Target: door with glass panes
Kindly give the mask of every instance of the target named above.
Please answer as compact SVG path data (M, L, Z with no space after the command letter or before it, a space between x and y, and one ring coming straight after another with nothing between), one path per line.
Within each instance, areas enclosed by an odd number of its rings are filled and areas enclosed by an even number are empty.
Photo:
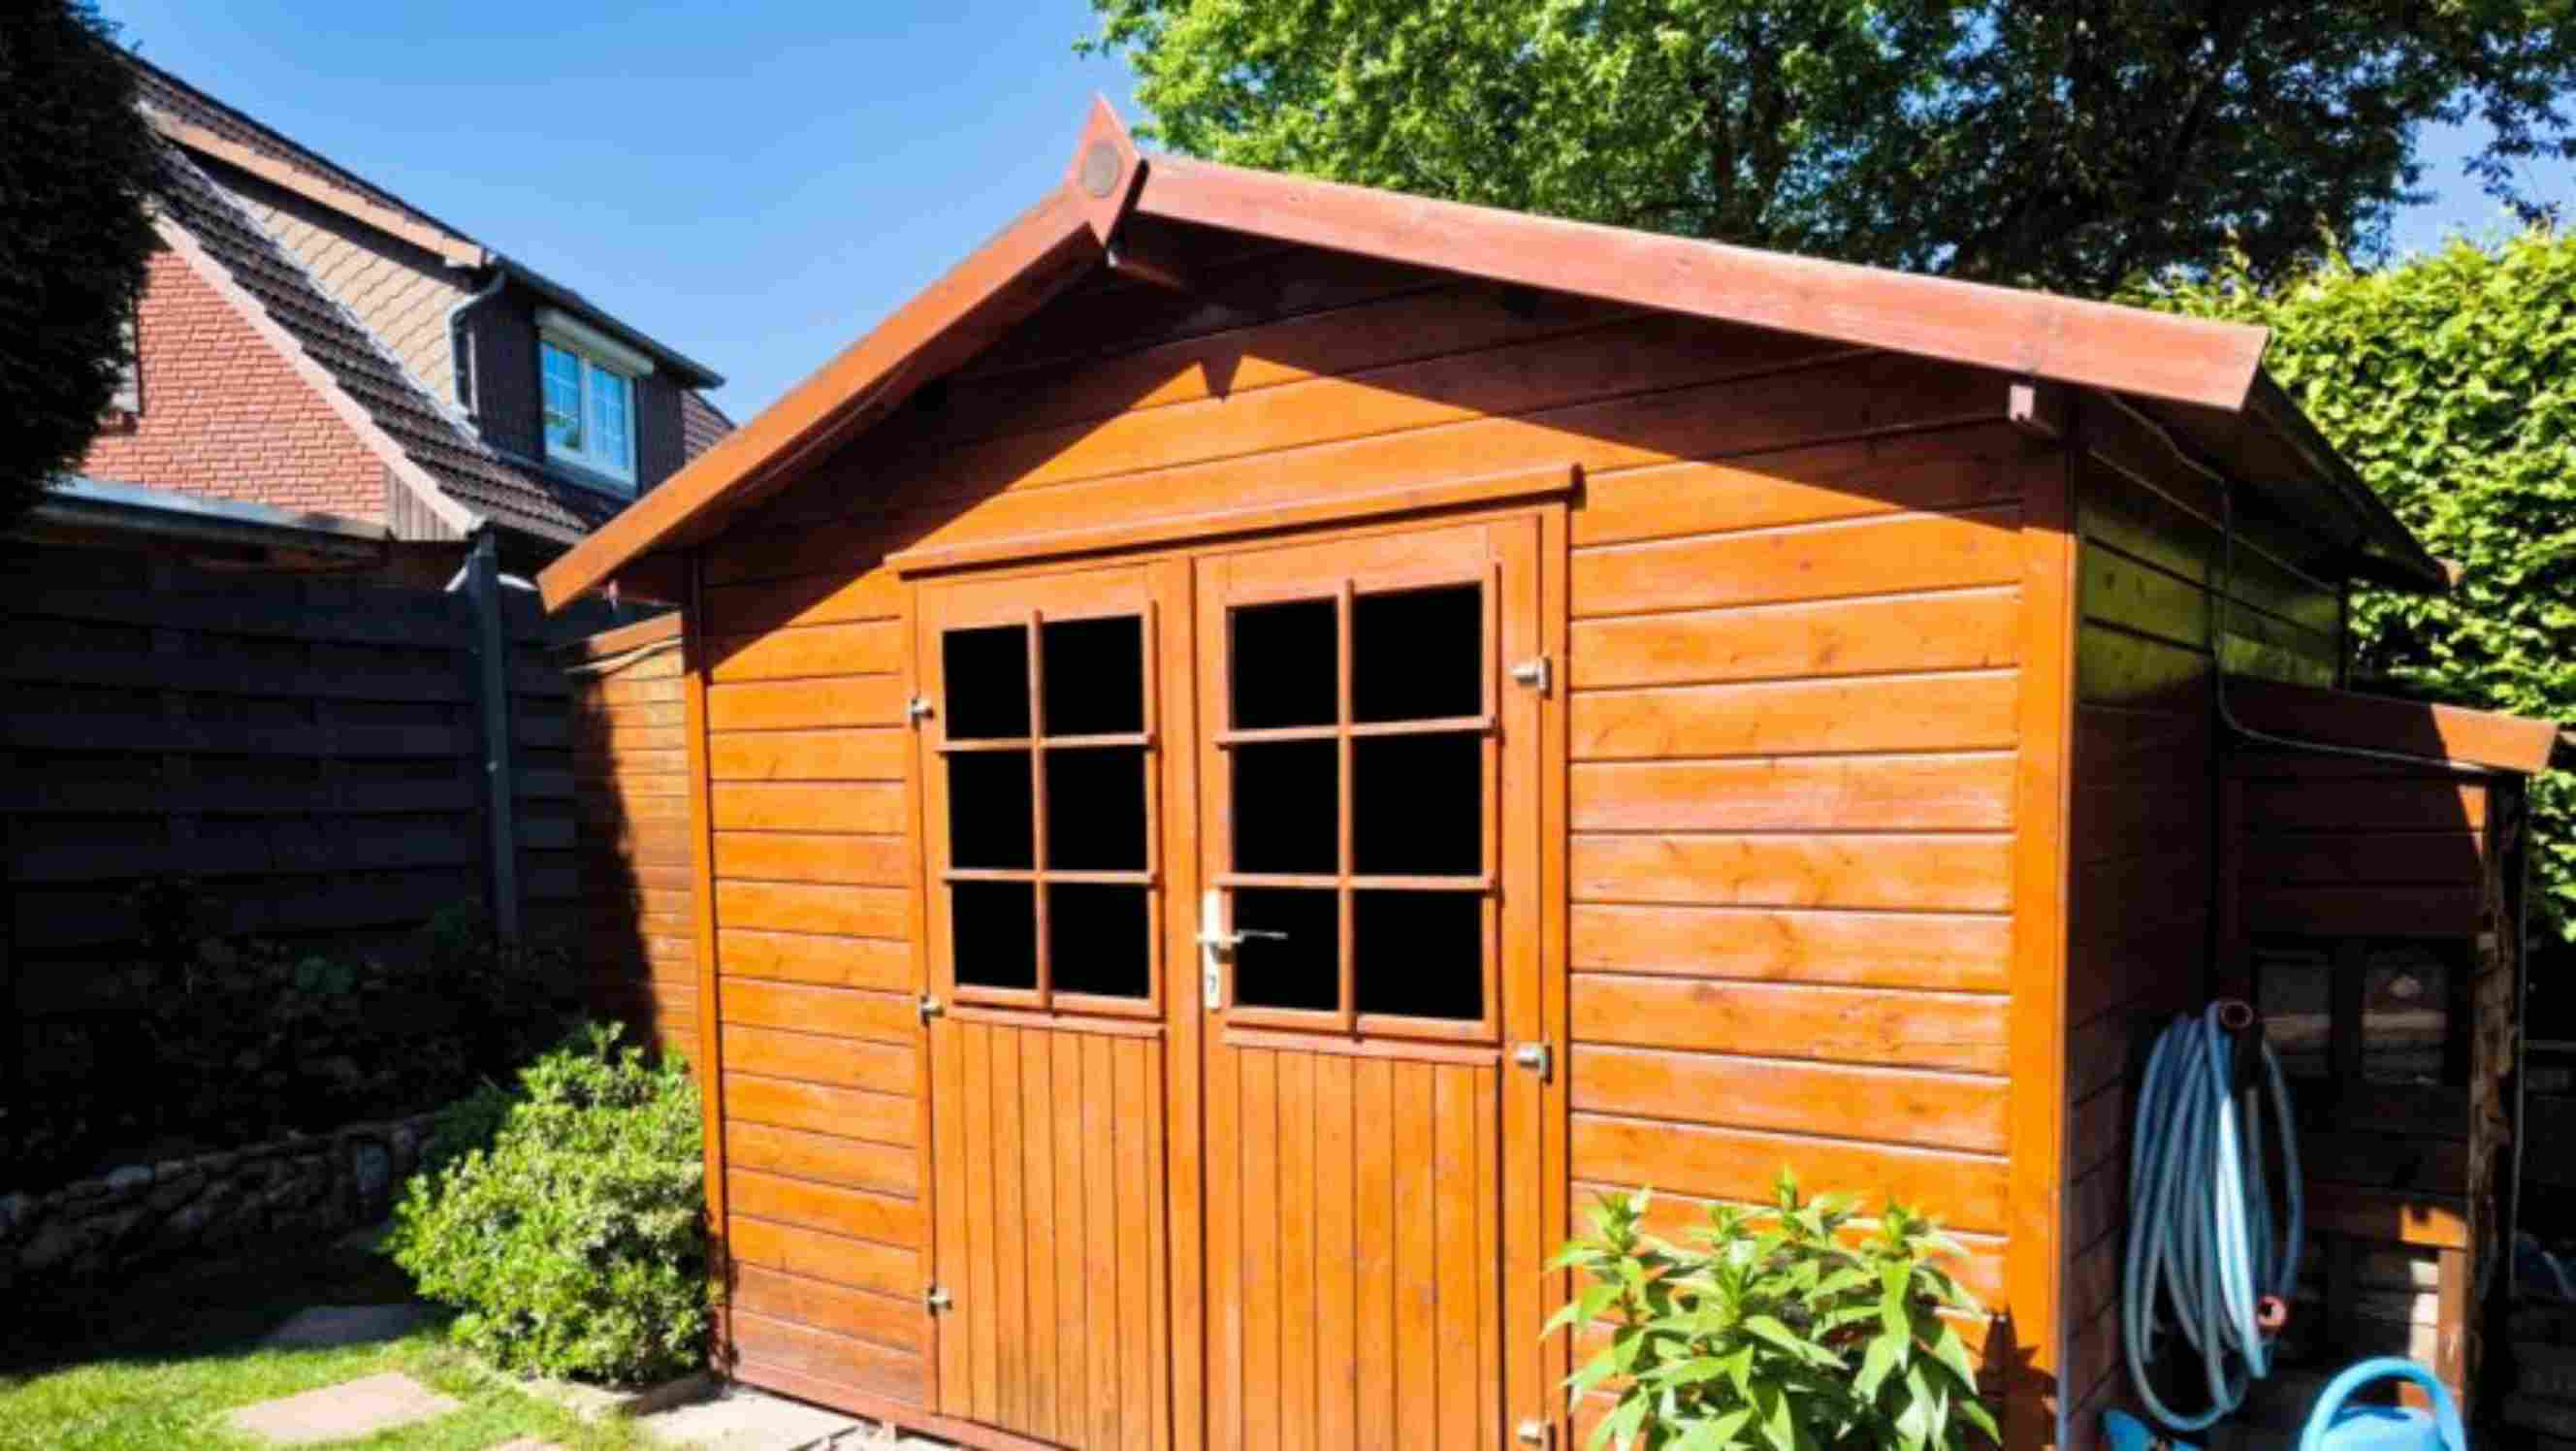
M1513 1044L1538 1038L1538 694L1507 679L1509 664L1538 655L1537 523L1524 518L1203 556L1195 580L1200 731L1205 1222L1208 1445L1494 1447L1510 1440L1505 1368L1538 1345L1522 1296L1536 1293L1537 1076L1506 1061Z
M929 988L944 1008L930 1028L934 1281L948 1303L936 1321L937 1401L943 1414L1066 1445L1496 1446L1507 1438L1506 1379L1535 1400L1539 1075L1510 1065L1513 1045L1538 1038L1538 694L1508 680L1508 664L1539 654L1536 521L1518 517L923 586L917 598Z
M917 598L916 674L929 713L921 725L929 992L943 1004L930 1029L932 1281L947 1307L935 1320L938 1409L946 1415L1073 1447L1169 1446L1172 1423L1168 1297L1166 931L1169 902L1162 859L1168 752L1160 732L1158 635L1173 613L1162 596L1187 577L1179 563L925 585Z

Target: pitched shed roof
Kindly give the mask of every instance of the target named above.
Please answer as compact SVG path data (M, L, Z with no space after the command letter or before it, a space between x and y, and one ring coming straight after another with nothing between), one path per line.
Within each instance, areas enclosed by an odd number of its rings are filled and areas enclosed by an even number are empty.
M536 536L563 541L578 539L616 512L621 503L508 463L420 389L400 363L314 281L304 267L240 209L192 158L169 147L160 202L163 222L180 229L264 320L278 329L319 369L324 381L355 406L374 435L398 456L386 459L394 474L434 507L460 533L473 525L465 510Z
M920 386L956 367L1098 262L1151 277L1176 273L1167 259L1130 255L1119 225L1131 215L1171 220L1555 291L1883 348L2112 394L2204 465L2278 497L2342 551L2352 573L2428 589L2443 584L2443 571L2260 369L2265 329L1434 200L1137 151L1112 110L1096 102L1063 182L975 253L754 419L542 573L544 600L556 608L655 550L709 539L728 519L888 413Z

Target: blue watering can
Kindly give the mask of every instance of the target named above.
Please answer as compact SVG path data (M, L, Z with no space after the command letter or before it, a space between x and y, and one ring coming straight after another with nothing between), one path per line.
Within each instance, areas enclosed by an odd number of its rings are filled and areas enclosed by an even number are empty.
M2357 1364L2342 1372L2320 1395L2300 1439L2298 1451L2467 1451L2467 1438L2456 1406L2443 1383L2417 1362L2397 1357L2381 1357ZM2346 1404L2361 1386L2383 1379L2403 1379L2422 1386L2433 1408L2430 1414L2417 1409L2377 1404Z
M2398 1357L2383 1357L2356 1364L2343 1372L2320 1394L2302 1434L2296 1451L2467 1451L2467 1441L2459 1415L2446 1387L2420 1364ZM2104 1437L2112 1451L2196 1451L2155 1433L2142 1420L2113 1409L2103 1414ZM2346 1404L2354 1392L2365 1385L2388 1377L2412 1381L2424 1389L2434 1408L2430 1415L2416 1409L2374 1404Z

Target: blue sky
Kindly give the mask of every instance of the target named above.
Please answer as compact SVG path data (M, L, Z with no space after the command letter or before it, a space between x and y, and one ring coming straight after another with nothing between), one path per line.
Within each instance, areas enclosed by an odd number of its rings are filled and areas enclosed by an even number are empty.
M754 0L565 5L539 0L102 0L146 57L488 244L576 287L622 317L728 376L717 400L739 419L754 413L989 236L1062 173L1087 98L1101 92L1136 118L1123 66L1074 56L1070 45L1093 25L1086 0ZM2436 201L2401 218L2396 241L2407 250L2502 225L2501 213L2458 172L2476 137L2447 130L2424 139ZM2576 214L2576 167L2548 171L2541 189Z

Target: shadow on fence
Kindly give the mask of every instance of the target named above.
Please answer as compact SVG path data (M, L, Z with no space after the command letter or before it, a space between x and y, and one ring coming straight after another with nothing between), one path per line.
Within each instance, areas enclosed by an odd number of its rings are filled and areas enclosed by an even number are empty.
M11 587L0 629L7 771L0 793L0 1150L12 1149L42 1095L148 1098L156 1065L145 1013L168 979L137 913L145 883L181 883L190 920L162 927L187 939L258 939L289 957L350 962L419 950L413 934L436 912L463 902L519 928L521 969L549 977L541 995L622 1016L652 1036L669 1036L649 984L676 943L685 960L687 909L653 901L664 863L629 850L685 842L685 796L641 802L665 786L661 777L627 779L612 736L648 713L670 740L669 791L680 783L676 651L667 652L668 685L650 688L652 657L618 663L578 642L635 614L591 604L549 619L530 592L484 567L447 592L342 576L202 568L142 552L0 542ZM627 701L657 687L670 699L638 713ZM431 1025L441 1016L427 1003L405 1021Z

